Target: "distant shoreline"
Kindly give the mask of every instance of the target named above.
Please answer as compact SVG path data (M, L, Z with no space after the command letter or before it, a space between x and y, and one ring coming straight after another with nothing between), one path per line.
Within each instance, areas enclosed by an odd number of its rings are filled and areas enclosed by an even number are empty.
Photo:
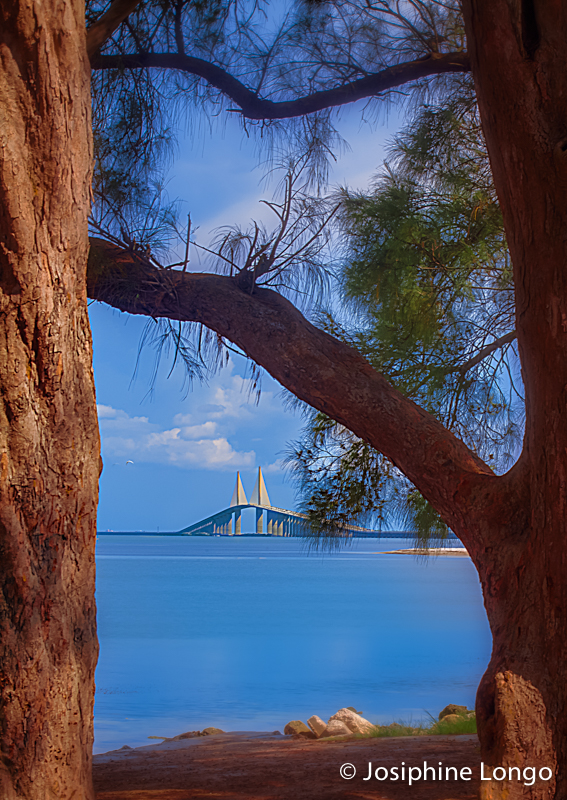
M259 534L254 532L238 534L189 534L176 531L167 532L145 531L97 531L97 536L154 536L165 537L167 536L205 538L273 538L277 539L290 538L298 539L307 537L284 537L273 534ZM384 531L380 533L368 534L352 537L356 539L414 539L414 533L406 531ZM460 541L454 534L450 534L447 539L452 542ZM435 548L440 550L453 549L452 548ZM387 551L390 552L407 552L405 551Z
M470 557L466 548L431 548L427 549L423 548L412 548L389 551L385 551L379 554L403 554L414 555L464 557Z

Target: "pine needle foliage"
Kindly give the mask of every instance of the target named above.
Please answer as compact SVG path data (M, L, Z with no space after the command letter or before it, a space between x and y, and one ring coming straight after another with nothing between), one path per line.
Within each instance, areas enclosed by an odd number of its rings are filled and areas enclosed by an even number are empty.
M254 0L142 0L104 44L99 55L114 58L112 68L94 69L92 79L95 148L94 217L96 233L134 241L143 248L164 252L175 237L175 206L164 197L163 182L181 128L211 127L230 116L241 122L243 134L254 135L260 149L269 159L283 148L288 155L308 152L314 185L322 186L339 137L333 124L333 112L328 110L286 120L246 120L219 88L187 70L128 67L127 57L166 54L197 59L238 80L259 97L277 102L342 85L405 61L419 59L433 53L459 52L465 49L464 32L457 0L429 0L425 2L400 4L382 0L361 5L353 1L271 3ZM415 99L459 84L460 76L446 73L415 84L408 92ZM368 112L376 116L401 96L395 90L368 101ZM108 7L106 0L86 0L86 25L94 23Z
M353 345L402 392L434 415L499 472L510 466L522 431L523 406L515 346L511 268L499 206L494 192L476 106L470 90L453 100L419 109L408 127L394 140L386 167L367 194L342 191L342 227L346 252L341 286L346 322L341 325L329 316L324 327ZM309 418L300 441L294 445L287 460L298 481L315 539L340 541L347 521L359 520L378 528L391 519L413 531L420 546L436 543L448 536L448 528L423 497L389 462L324 415L314 412Z

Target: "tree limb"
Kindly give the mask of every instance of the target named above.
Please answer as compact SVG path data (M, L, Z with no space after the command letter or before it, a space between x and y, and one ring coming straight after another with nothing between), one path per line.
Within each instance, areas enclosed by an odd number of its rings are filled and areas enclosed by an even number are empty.
M101 47L112 35L119 26L139 4L141 0L114 0L108 10L104 13L100 19L87 28L87 53L91 62Z
M501 348L506 344L510 343L516 339L517 337L516 331L514 330L498 338L483 348L473 357L458 368L458 372L464 377L467 372L496 350Z
M471 510L480 493L493 490L503 479L495 476L487 465L437 420L395 389L353 348L312 325L289 301L273 291L255 287L252 294L239 288L237 279L214 274L190 273L155 268L142 254L121 249L109 242L92 237L88 271L88 296L129 313L202 323L233 343L295 395L339 422L389 458L416 486L455 530L470 529ZM468 547L479 547L481 543L471 532Z
M425 58L396 65L332 89L318 91L296 99L277 102L262 98L232 75L220 67L204 60L183 54L157 54L99 55L92 59L92 69L135 69L152 68L175 69L199 76L218 89L238 105L243 115L249 119L272 120L301 116L328 108L339 106L376 95L406 83L430 76L451 72L466 72L470 70L469 56L463 52L445 54L433 53Z

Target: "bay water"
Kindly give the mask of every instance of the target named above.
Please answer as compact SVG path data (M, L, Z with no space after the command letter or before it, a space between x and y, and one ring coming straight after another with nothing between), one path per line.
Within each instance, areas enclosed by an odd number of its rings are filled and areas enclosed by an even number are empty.
M302 539L274 537L208 537L99 535L97 542L97 593L100 657L96 675L95 752L147 744L149 736L169 736L213 726L228 730L281 730L288 721L317 714L325 719L343 706L353 706L375 723L428 721L450 702L473 707L476 689L490 656L491 640L475 569L467 557L426 557L382 553L412 545L402 539L357 539L337 553L310 552Z

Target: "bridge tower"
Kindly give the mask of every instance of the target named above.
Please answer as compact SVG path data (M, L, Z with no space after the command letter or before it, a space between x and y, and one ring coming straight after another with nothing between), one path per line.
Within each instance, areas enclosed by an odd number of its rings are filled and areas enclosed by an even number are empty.
M271 506L270 500L268 494L262 473L261 467L259 467L257 480L250 499L251 504L258 506ZM263 512L262 508L256 508L256 534L263 534ZM270 529L266 532L270 533Z
M242 482L240 476L240 472L237 472L236 483L231 500L230 507L244 505L248 505ZM241 509L238 507L234 513L235 523L235 535L241 535ZM232 517L230 521L232 523Z

